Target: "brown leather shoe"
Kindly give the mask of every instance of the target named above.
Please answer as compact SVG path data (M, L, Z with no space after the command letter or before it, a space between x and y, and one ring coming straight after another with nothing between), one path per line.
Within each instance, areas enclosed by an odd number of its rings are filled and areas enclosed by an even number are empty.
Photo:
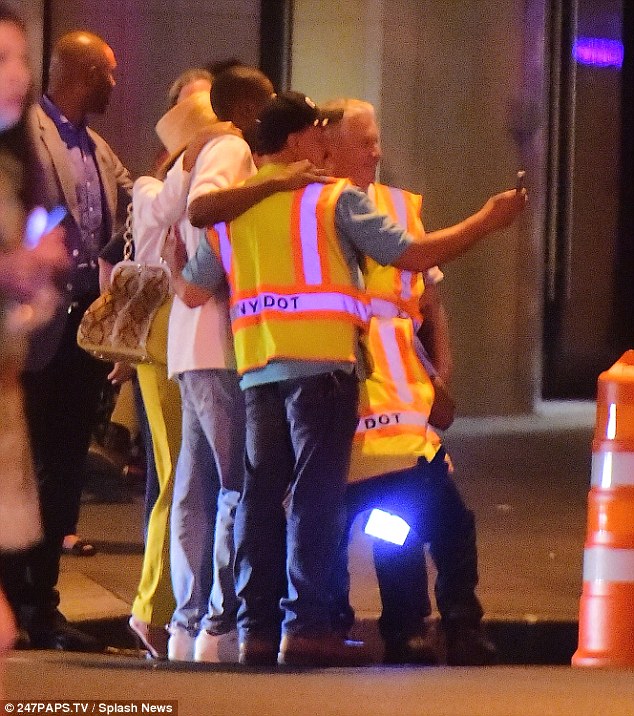
M239 654L238 659L240 664L248 666L273 666L277 665L278 646L275 642L259 637L253 636L248 636L239 644Z
M282 638L278 658L279 665L329 667L358 666L367 665L373 661L363 642L346 640L334 633L311 637L288 634Z

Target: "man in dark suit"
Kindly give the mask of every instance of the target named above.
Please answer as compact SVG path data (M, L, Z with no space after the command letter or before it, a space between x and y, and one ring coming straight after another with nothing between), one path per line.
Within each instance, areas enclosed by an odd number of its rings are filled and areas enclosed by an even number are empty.
M115 80L113 75L116 65L114 53L101 37L81 30L65 34L54 46L50 65L48 90L33 111L33 129L37 151L49 184L52 203L65 205L69 211L64 223L71 272L66 285L65 301L53 320L33 338L31 352L23 378L27 416L39 488L44 530L43 543L24 554L1 559L0 572L10 601L16 613L25 640L31 647L91 651L101 647L96 641L69 625L58 609L59 597L56 587L64 535L76 533L86 456L109 366L90 357L76 346L76 331L83 312L99 293L97 257L125 213L132 184L129 174L107 143L85 124L88 114L105 112Z

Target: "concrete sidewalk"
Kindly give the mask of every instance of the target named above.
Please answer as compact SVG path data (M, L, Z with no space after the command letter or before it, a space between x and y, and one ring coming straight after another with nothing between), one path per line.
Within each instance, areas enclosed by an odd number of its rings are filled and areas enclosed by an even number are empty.
M586 501L590 478L590 445L594 419L593 404L552 406L541 415L504 419L459 419L446 436L446 443L456 466L456 479L468 505L475 511L478 526L480 561L480 596L485 607L488 632L498 645L503 663L568 663L576 644L576 623L581 583L583 547L586 519ZM135 593L142 557L142 498L124 493L125 502L83 504L79 532L100 549L93 558L64 557L60 584L62 612L72 621L81 623L88 631L106 633L115 646L132 646L123 627ZM371 560L369 539L356 530L351 549L352 599L359 619L358 632L380 648L375 623L381 606Z

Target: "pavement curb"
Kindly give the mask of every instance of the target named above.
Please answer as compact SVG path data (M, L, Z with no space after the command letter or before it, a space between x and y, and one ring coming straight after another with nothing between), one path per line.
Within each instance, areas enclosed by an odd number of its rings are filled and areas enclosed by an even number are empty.
M570 621L532 620L528 621L492 620L485 619L483 623L486 633L498 649L500 665L570 665L572 656L577 647L578 626L576 622ZM87 620L74 622L75 626L98 639L106 642L108 646L127 652L136 649L136 643L127 626L128 616ZM354 624L351 637L365 641L379 664L382 660L383 648L376 617L363 617Z

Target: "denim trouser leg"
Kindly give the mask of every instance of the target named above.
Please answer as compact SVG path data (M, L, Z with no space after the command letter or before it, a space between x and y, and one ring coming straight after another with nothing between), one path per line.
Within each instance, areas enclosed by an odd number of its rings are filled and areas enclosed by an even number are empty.
M187 614L179 614L181 607L177 597L177 608L173 622L190 629L204 628L214 633L223 633L234 627L237 603L233 573L234 567L234 515L244 477L244 398L236 371L222 369L209 369L183 372L178 378L187 408L183 415L191 431L191 444L184 436L184 449L188 458L183 464L183 474L179 492L179 505L174 508L181 521L180 544L175 547L179 555L177 567ZM199 527L201 531L200 544L195 544L199 538L196 531Z
M235 525L236 555L236 586L240 603L238 611L238 627L241 641L251 635L276 642L279 641L281 620L280 600L286 592L285 559L286 519L282 502L293 475L294 459L286 418L284 402L276 382L247 389L245 393L246 419L246 465L244 489L237 507Z
M223 633L235 628L238 603L235 587L234 576L235 549L234 536L234 526L236 509L240 496L240 492L226 489L221 487L218 497L214 539L213 568L213 579L206 616L202 619L201 627L212 633Z
M179 376L182 407L182 444L176 469L171 521L171 574L176 606L172 619L172 624L196 633L206 610L212 583L212 564L213 534L219 485L211 448L198 418L196 398L190 391L190 383L185 372Z
M412 530L403 546L395 545L375 538L373 546L375 564L382 605L379 627L383 638L395 638L399 635L415 633L420 627L422 620L431 613L423 539ZM402 471L347 485L346 498L349 526L359 514L375 508L383 509L401 515L415 530L419 523L420 495L420 479L412 475L412 471ZM354 613L348 601L347 542L340 547L338 576L333 580L331 590L333 597L333 623L346 632L354 622Z
M375 540L373 546L373 555L382 605L382 612L378 622L379 630L384 640L398 640L419 633L426 617L431 614L431 605L429 594L424 542L417 534L410 532L404 545L400 546L381 540Z
M274 637L279 627L279 610L273 594L283 595L280 604L284 612L282 631L287 633L318 634L330 631L329 592L331 576L345 524L345 490L352 439L357 422L358 385L356 376L337 372L251 388L246 391L247 417L247 472L245 488L239 507L236 527L239 595L242 601L239 614L241 636L252 633ZM290 492L286 542L284 538L284 516L282 500L288 487ZM282 592L285 547L287 595Z
M354 624L355 618L355 613L350 603L350 576L348 568L349 544L351 530L356 514L348 510L346 524L342 538L338 546L331 576L331 580L329 589L331 624L332 629L342 635L347 635Z
M338 372L314 377L300 382L287 393L286 402L291 438L296 460L287 529L287 564L288 595L280 604L285 611L282 632L298 634L318 634L331 631L329 587L346 521L345 494L352 442L358 419L358 384L356 376Z

